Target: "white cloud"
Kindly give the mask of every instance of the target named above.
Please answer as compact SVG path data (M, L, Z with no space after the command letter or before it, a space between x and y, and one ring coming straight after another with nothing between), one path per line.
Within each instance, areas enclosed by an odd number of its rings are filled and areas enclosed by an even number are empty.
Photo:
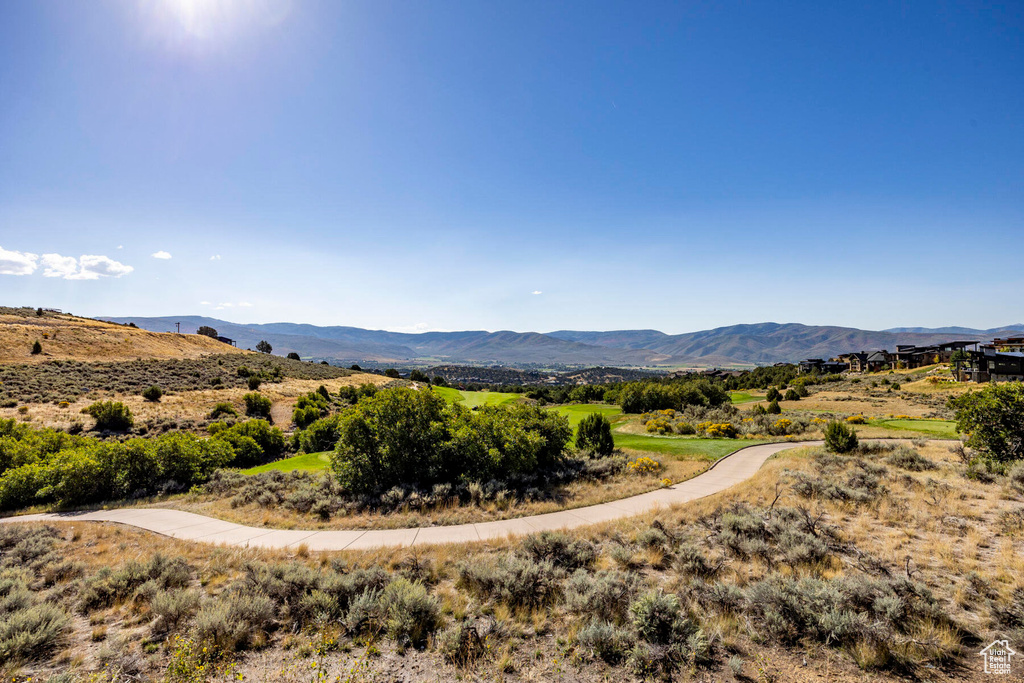
M65 279L82 280L94 280L103 277L119 277L131 273L135 268L126 265L102 255L82 255L79 259L79 271L71 275L65 276Z
M541 295L543 292L539 290L535 290L531 293L534 295Z
M212 261L217 261L221 260L221 255L217 254L214 255L210 257L211 262Z
M201 300L200 305L205 306L209 306L212 304L208 301L202 301Z
M227 303L218 303L219 307L224 308L232 307L234 305L233 304L229 302Z
M248 302L239 302L238 305L240 307L251 307L254 305Z
M0 246L0 274L13 275L31 275L37 268L37 262L38 256L31 253L5 250Z
M123 245L118 245L117 248L119 250L123 249Z
M154 258L165 260L171 259L172 255L168 252L162 250L156 252L150 255Z
M31 253L5 250L0 246L0 274L27 275L34 273L41 264L43 268L42 276L72 280L94 280L104 277L120 277L132 272L134 268L102 255L83 255L78 258L52 253L44 254L40 257Z
M40 262L43 268L43 277L57 277L67 279L72 279L78 269L78 262L76 258L63 256L53 253L42 255Z

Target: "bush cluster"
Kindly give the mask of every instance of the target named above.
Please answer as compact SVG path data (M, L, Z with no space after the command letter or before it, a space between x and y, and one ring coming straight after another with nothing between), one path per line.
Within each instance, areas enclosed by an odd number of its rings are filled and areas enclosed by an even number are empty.
M248 464L279 455L285 444L281 432L262 421L252 421L214 430L215 436L206 440L187 433L168 433L149 439L135 438L119 443L83 436L75 436L53 429L35 429L11 420L0 420L0 509L10 510L40 504L67 506L150 495L159 492L180 491L205 482L216 469L231 464Z
M449 403L433 392L391 387L365 398L342 414L338 426L340 437L332 457L332 467L344 489L356 493L383 492L395 486L416 483L422 486L463 481L480 481L524 474L540 469L548 469L561 460L571 435L567 418L529 405L496 406L471 411Z
M697 406L716 407L730 402L729 396L721 385L705 380L689 380L664 383L649 381L633 382L623 385L618 390L617 399L624 413L642 413L665 409L679 410L686 406Z

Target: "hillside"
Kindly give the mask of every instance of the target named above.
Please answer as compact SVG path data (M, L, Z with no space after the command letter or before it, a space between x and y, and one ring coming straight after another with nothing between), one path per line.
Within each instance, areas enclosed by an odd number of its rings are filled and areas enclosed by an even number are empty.
M190 359L213 354L246 353L212 338L194 334L175 334L161 333L63 314L46 313L42 316L36 316L33 310L0 308L0 363L39 363L52 360L109 361L124 361L140 359ZM35 341L40 341L43 351L38 354L30 353Z
M793 362L810 357L830 357L844 352L893 349L900 344L924 345L958 339L986 340L1024 326L1010 326L996 330L976 330L968 328L916 331L872 331L846 327L769 323L738 325L672 336L656 330L586 331L561 330L549 333L500 331L431 332L412 334L338 326L323 327L295 323L240 324L199 316L151 318L127 317L107 319L122 323L132 322L145 329L164 332L180 321L183 331L193 331L201 325L210 325L223 334L237 340L240 348L253 348L261 338L271 343L276 354L297 353L304 358L324 358L344 363L359 362L407 363L436 361L469 364L664 366L718 366Z

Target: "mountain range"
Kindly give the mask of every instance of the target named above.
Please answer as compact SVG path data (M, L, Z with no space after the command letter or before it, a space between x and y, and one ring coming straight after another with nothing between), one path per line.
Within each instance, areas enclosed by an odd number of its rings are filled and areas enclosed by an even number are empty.
M926 345L958 339L982 341L1024 331L1024 323L983 330L963 327L933 328L897 328L875 331L845 327L771 323L743 324L672 336L656 330L582 331L562 330L551 332L475 331L403 333L343 326L321 326L293 323L241 324L202 316L158 317L109 317L101 319L159 332L175 331L178 322L182 333L193 333L202 325L213 327L221 335L234 339L240 348L254 348L261 339L270 342L276 354L298 353L301 357L339 362L415 363L424 362L547 366L560 365L678 366L705 367L793 362L810 357L827 358L844 352L895 348L899 344Z

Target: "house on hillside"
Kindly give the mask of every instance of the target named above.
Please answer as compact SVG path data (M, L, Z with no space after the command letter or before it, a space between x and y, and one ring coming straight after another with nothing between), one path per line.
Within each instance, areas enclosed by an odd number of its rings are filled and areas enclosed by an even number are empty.
M968 360L962 365L961 374L965 381L980 382L1024 381L1024 352L1016 352L1000 353L994 343L982 345L975 351L968 351Z
M940 363L947 363L951 361L953 353L965 350L969 347L975 345L979 342L958 340L930 346L899 345L895 354L898 367L912 369Z
M834 358L829 360L817 359L807 359L800 362L798 366L801 373L806 374L816 373L825 375L832 374L839 374L850 369L849 361L839 358Z
M221 342L227 344L234 346L236 345L235 340L222 336L217 336L216 339Z
M853 372L865 372L867 367L867 362L868 354L862 351L848 354L847 358L850 370Z
M1019 353L1024 352L1024 337L1009 337L1007 338L997 338L992 341L992 345L995 351L1005 353Z
M893 368L895 364L894 356L885 350L871 352L866 359L865 364L867 372L878 372Z

